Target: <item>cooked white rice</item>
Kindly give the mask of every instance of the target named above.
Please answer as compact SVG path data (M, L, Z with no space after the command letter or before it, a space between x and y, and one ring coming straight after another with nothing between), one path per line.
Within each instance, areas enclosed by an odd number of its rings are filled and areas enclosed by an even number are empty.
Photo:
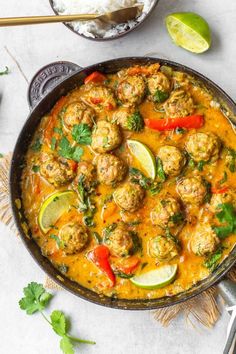
M71 22L70 24L74 29L75 31L88 37L100 37L106 38L114 36L127 30L128 29L133 27L144 18L149 11L154 1L155 0L143 0L139 1L135 0L53 0L55 10L61 15L70 14L97 13L101 14L103 13L115 11L124 7L132 6L138 2L143 4L144 6L142 14L136 19L123 24L115 25L117 26L105 25L97 20L82 22L83 21Z

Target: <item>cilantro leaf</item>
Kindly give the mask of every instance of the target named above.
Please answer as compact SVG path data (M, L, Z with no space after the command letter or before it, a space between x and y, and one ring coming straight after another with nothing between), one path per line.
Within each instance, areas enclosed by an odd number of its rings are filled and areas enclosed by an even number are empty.
M38 152L40 151L42 146L41 140L38 136L38 138L36 138L34 142L31 146L31 148L34 152Z
M59 155L67 159L75 160L75 161L79 162L83 154L83 150L82 148L78 146L76 147L72 147L70 144L69 140L65 137L63 136L61 140L59 142L59 152L58 150Z
M88 124L81 124L77 125L74 125L72 131L72 137L78 144L85 145L90 145L91 143L91 130Z
M163 166L161 159L158 158L157 161L157 174L160 180L163 182L166 180L166 175L164 171Z
M224 225L218 226L213 226L213 228L219 238L223 239L230 235L231 233L235 233L236 231L236 213L233 206L232 205L228 203L224 203L217 206L222 210L216 214L216 218Z
M135 113L128 117L127 122L127 128L132 131L139 132L144 128L144 122L143 118L139 112L135 112Z
M154 95L154 102L159 103L161 103L165 101L169 96L170 95L166 92L160 90L156 90L155 94Z
M51 318L51 322L53 330L60 336L62 336L66 335L67 331L67 322L65 316L61 311L56 310L54 311L53 311L50 317Z
M236 170L236 151L230 148L227 149L228 160L227 167L229 168L230 172L234 173Z
M60 342L60 348L64 354L72 354L76 353L74 351L73 345L71 341L67 336L63 336Z
M31 282L27 287L23 289L23 290L25 297L24 297L19 301L19 305L22 310L26 310L26 313L30 315L38 311L42 311L45 308L52 297L52 295L45 290L42 284L39 284L35 282Z
M8 75L9 73L9 69L6 65L5 70L1 71L0 72L1 77L3 75Z
M204 266L212 271L215 269L218 264L220 259L221 259L223 252L223 248L221 245L216 251L216 252L209 256L205 262L204 261Z
M57 139L54 137L52 137L51 142L51 150L53 150L54 151L56 147Z
M39 172L40 168L38 165L33 165L32 167L32 171L36 173Z
M225 170L222 178L219 182L220 185L226 182L228 177L227 173Z

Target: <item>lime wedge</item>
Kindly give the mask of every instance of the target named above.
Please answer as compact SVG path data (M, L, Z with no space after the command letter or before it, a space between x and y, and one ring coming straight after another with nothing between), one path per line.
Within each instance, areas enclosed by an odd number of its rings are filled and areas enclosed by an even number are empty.
M142 167L145 171L148 177L155 179L156 175L156 163L155 158L153 154L149 148L144 144L136 140L127 140L127 143L129 148L131 152L136 158L140 163Z
M40 209L38 221L41 229L44 233L47 233L60 217L68 210L75 200L76 196L75 192L71 191L67 190L69 191L60 192L56 192L47 198L43 203Z
M189 51L196 53L200 53L204 52L210 48L211 42L211 34L210 29L208 24L202 17L197 14L189 12L184 12L180 13L175 13L171 14L166 17L166 23L167 29L171 37L175 44Z
M177 271L177 265L163 265L156 269L136 276L135 276L129 280L137 286L146 289L155 289L164 287L172 282L175 278Z

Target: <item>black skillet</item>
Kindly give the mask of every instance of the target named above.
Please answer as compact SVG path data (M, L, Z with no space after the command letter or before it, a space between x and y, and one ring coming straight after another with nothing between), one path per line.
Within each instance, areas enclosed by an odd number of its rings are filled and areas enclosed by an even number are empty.
M21 223L26 222L24 215L24 210L18 209L15 201L21 198L21 177L24 158L34 133L39 123L42 116L49 112L60 97L66 94L77 86L82 84L85 77L92 72L97 70L106 73L112 73L116 72L122 68L131 66L137 64L143 65L157 62L163 65L167 65L176 70L188 73L200 81L221 101L225 103L232 115L231 119L232 123L236 123L236 105L228 95L214 83L202 75L191 69L179 64L166 60L156 58L140 57L131 57L111 60L83 68L75 64L67 62L58 62L50 64L41 69L33 78L28 91L28 99L31 111L17 140L12 159L10 175L10 185L12 209L17 227L24 243L30 253L34 259L47 274L57 283L74 294L84 299L97 304L118 309L138 310L155 309L170 306L187 300L197 295L206 290L213 285L220 282L219 287L226 295L230 304L236 304L236 285L227 280L223 279L226 274L235 263L236 251L236 246L231 252L227 258L220 264L216 270L205 279L199 282L190 289L177 295L165 297L158 299L133 300L119 299L102 296L78 284L67 278L56 269L49 260L42 255L40 249L31 237L27 236Z

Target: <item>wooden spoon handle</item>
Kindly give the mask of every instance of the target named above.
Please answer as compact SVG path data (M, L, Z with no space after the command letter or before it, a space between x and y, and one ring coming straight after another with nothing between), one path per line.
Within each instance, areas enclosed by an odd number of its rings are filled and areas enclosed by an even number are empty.
M95 19L99 17L99 15L97 14L82 14L80 15L65 15L43 16L23 17L1 18L0 19L0 27L14 26L25 25L41 24L46 23L67 22L79 20L82 21L86 21Z

